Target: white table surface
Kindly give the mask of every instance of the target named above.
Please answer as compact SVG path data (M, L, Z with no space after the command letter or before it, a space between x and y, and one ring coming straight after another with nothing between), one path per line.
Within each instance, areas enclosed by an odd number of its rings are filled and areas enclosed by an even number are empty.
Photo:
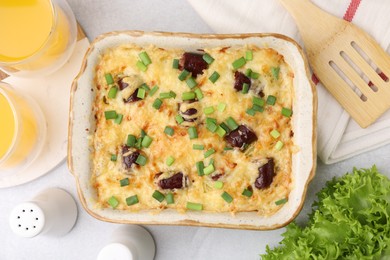
M76 259L96 259L97 253L107 243L111 233L118 225L99 221L87 214L78 202L79 214L78 220L73 230L66 236L59 238L52 238L41 236L30 239L20 238L13 234L8 224L8 216L11 210L15 205L30 199L38 192L48 187L61 187L76 196L75 182L64 161L61 165L48 174L30 183L15 187L0 190L0 260L41 259L71 260ZM173 31L203 33L211 32L210 28L205 24L184 0L169 0L165 1L157 0L140 1L132 0L68 0L79 22L90 40L102 33L115 30ZM153 235L157 246L156 259L214 259L259 259L259 254L264 252L266 245L275 246L282 239L280 234L284 232L284 228L273 231L248 231L211 228L168 226L145 226ZM339 176L355 167L371 167L374 163L384 175L390 176L390 145L375 150L334 165L325 165L318 161L317 174L308 189L308 197L301 213L296 220L300 223L304 223L316 193L324 186L325 182L335 176Z

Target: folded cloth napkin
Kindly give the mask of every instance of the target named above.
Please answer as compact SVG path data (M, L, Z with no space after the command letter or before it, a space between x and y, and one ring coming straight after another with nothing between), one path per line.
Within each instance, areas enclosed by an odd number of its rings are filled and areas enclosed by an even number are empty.
M318 95L318 155L323 162L328 164L337 162L390 143L390 111L388 111L372 125L365 129L360 128L357 124L330 94L318 81L315 76L311 77L317 87ZM243 33L270 32L284 34L294 39L302 45L298 30L293 19L277 0L243 0L239 1L233 0L187 0L204 20L216 33ZM386 0L312 0L315 4L324 10L334 15L354 23L369 33L385 49L390 53L390 2Z

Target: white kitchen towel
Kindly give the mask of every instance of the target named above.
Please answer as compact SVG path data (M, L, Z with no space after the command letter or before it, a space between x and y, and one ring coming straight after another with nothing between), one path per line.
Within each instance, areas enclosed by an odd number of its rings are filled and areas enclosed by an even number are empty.
M360 128L357 124L317 80L313 76L313 82L317 85L318 97L318 155L324 163L334 163L364 152L377 148L382 145L390 143L390 111L388 111L372 125L365 129ZM187 0L204 20L216 33L249 33L270 32L284 34L294 39L302 45L298 30L293 19L277 0ZM315 4L324 10L334 15L354 23L369 33L385 49L390 53L390 1L386 0L312 0Z

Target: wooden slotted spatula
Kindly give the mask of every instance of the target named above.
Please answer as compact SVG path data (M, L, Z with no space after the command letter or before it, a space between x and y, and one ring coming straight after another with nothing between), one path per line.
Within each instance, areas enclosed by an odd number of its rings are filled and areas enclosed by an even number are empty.
M390 84L389 80L390 74L390 57L367 33L350 23L324 12L308 0L279 0L295 19L304 43L309 62L315 74L322 83L359 125L364 128L370 125L390 107Z

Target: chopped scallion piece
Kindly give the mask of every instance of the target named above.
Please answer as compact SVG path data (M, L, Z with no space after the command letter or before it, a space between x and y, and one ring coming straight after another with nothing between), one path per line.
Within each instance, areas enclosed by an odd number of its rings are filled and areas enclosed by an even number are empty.
M206 158L215 153L216 152L215 149L212 148L208 150L204 153L204 157Z
M140 154L137 158L136 161L137 164L142 166L146 165L147 159L146 157Z
M243 67L246 63L246 59L243 57L240 58L236 60L232 63L233 68L236 69Z
M172 193L170 192L166 195L165 199L166 198L167 205L168 204L174 204L174 197Z
M226 133L225 129L220 126L218 126L216 132L218 135L219 136L222 138L223 137L227 134Z
M161 202L165 199L165 195L160 192L157 190L156 189L152 195L153 198L160 202Z
M227 125L229 128L229 129L233 131L234 130L238 128L239 126L232 117L229 117L226 121Z
M141 61L137 61L136 65L138 68L140 70L144 72L147 70L147 66Z
M209 165L203 169L204 175L208 175L214 172L215 170L214 166L215 165L211 164Z
M254 116L256 112L253 108L249 108L251 109L247 109L246 112L248 115Z
M171 92L162 92L162 94L161 92L159 96L160 98L161 99L167 99L172 98L172 96Z
M119 123L120 125L123 119L123 115L121 114L117 114L117 116L114 121L114 123L119 125Z
M204 97L202 92L199 88L195 88L197 89L194 89L194 93L196 94L196 98L199 100L203 99L203 97Z
M271 72L274 78L277 80L279 79L280 67L272 67L271 70Z
M210 77L209 76L209 80L213 83L214 83L219 79L220 75L217 71L214 71Z
M204 108L204 114L208 115L213 113L215 110L213 109L215 108L211 106L209 107Z
M218 189L222 189L224 185L225 184L221 181L215 181L214 186L214 188Z
M202 211L203 209L203 205L199 203L187 202L186 207L186 208L191 210Z
M184 81L190 73L190 72L184 69L179 75L178 77L180 81Z
M250 76L252 72L252 71L249 67L248 69L246 69L245 74L247 77L251 77Z
M170 166L174 163L175 159L174 157L170 156L166 159L166 163L169 167Z
M196 127L192 127L194 126L190 127L189 126L188 132L190 139L194 139L198 138L198 135Z
M145 52L141 52L139 55L139 57L145 66L146 66L152 63L150 58L146 52L144 51Z
M228 193L227 192L223 192L221 195L221 196L227 203L231 203L233 200L232 196Z
M258 79L260 76L260 74L256 72L254 72L252 71L249 76L250 78L254 79Z
M226 133L230 132L230 130L228 126L224 123L221 123L220 126L222 128L226 131Z
M126 146L127 145L129 147L134 147L136 142L136 137L133 135L129 134L127 138Z
M249 84L247 83L243 83L242 90L240 91L244 94L247 94L249 90Z
M198 84L194 78L193 77L189 77L186 81L187 86L191 89L197 86Z
M214 118L207 117L205 121L206 123L207 124L212 123L217 124L217 120Z
M209 165L214 165L215 168L214 162L214 158L211 158L209 162Z
M116 160L117 162L117 155L115 154L111 154L111 156L110 160L115 162Z
M173 69L178 69L179 67L179 59L173 59L172 66Z
M216 132L216 131L218 127L218 125L213 122L209 122L207 123L206 124L206 128L213 133Z
M111 87L109 91L107 97L108 95L108 98L114 99L116 97L118 89L116 86L112 86L114 87Z
M219 103L217 107L218 111L223 112L225 111L226 107L226 103Z
M141 138L143 138L148 134L142 129L141 128L141 133L140 134Z
M129 206L139 203L138 196L136 195L132 195L134 196L131 196L127 198L126 199L126 204Z
M276 205L280 205L284 204L289 200L286 198L282 198L284 199L281 199L275 202Z
M247 187L249 188L244 189L242 193L243 196L250 197L253 195L253 189L252 191L251 187Z
M258 97L254 96L253 95L252 103L259 106L264 106L265 102L264 100Z
M146 90L143 88L138 88L137 95L138 98L143 99L144 99L146 94Z
M117 118L117 114L115 110L109 110L104 112L105 116L105 119L109 120L110 119L115 119Z
M284 108L284 106L281 111L282 115L286 117L291 117L292 113L292 110L288 108Z
M108 203L111 207L115 209L119 204L119 201L113 196L108 199Z
M176 98L176 96L177 96L175 92L171 91L169 92L171 97L172 98Z
M183 117L181 115L177 115L175 118L175 119L179 125L180 124L184 122L184 121Z
M168 126L166 126L164 130L164 133L170 136L173 136L174 132L174 129Z
M145 83L144 83L140 85L140 89L141 88L147 91L151 91L150 90L149 86Z
M256 105L255 103L252 107L253 110L259 112L263 112L264 111L264 107Z
M141 137L139 138L138 138L135 144L135 146L137 149L141 149L142 147L141 142L142 144L142 139L144 138Z
M210 64L209 65L213 63L214 59L215 58L211 57L208 53L205 53L203 56L203 60L207 62L206 63Z
M130 185L129 184L129 178L125 178L120 180L120 185L121 187L126 186Z
M253 59L253 51L251 50L247 50L249 51L246 51L245 59L248 61L254 60Z
M276 97L272 95L269 95L267 98L267 104L271 105L275 105L276 101Z
M153 96L158 90L160 88L156 85L150 90L149 95L149 96Z
M200 161L196 163L196 165L197 171L199 176L203 176L204 174L204 165L203 161Z
M226 151L233 150L233 148L231 147L225 147L224 150Z
M271 131L270 134L274 139L277 139L280 135L279 131L278 131L275 129Z
M152 138L147 135L142 139L142 144L141 142L142 147L148 148L151 144L153 140Z
M108 74L105 74L105 78L108 85L115 83L114 82L112 75L110 73L106 73Z
M182 95L182 100L191 100L195 99L196 95L194 92L184 92Z
M275 145L275 149L279 151L280 150L281 150L284 145L284 143L283 142L279 140Z
M154 101L152 106L154 106L152 107L158 110L161 106L163 102L161 99L157 98L156 97L155 101Z
M193 150L204 150L204 145L198 144L193 144Z

